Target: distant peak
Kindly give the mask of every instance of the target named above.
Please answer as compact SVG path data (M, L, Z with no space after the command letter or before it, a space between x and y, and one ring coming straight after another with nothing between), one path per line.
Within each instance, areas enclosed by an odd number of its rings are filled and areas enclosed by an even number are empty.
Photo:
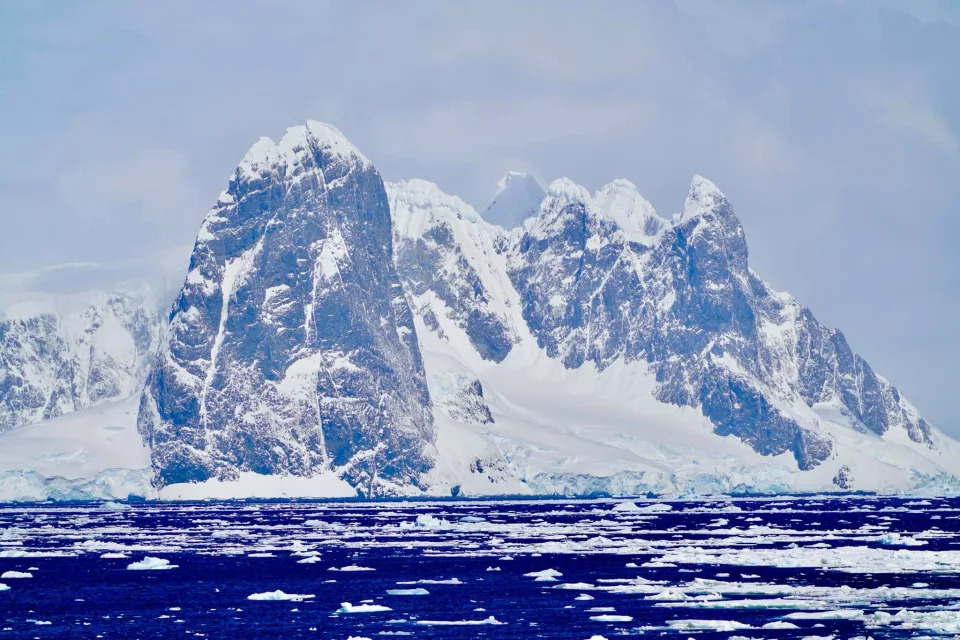
M521 226L526 219L535 216L546 193L543 187L535 177L529 174L515 171L509 171L497 181L497 192L494 198L481 215L487 221L509 229Z
M689 190L685 202L683 211L678 221L685 221L711 211L727 203L727 199L714 183L698 174L692 178Z
M512 171L508 171L497 182L497 190L498 195L508 189L523 184L530 185L534 185L542 191L542 187L535 177L527 173Z

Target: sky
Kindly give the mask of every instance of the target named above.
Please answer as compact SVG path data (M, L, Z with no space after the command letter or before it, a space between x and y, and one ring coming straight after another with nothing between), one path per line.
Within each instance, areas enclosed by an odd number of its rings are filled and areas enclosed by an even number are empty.
M81 2L53 0L41 3L0 2L0 285L73 290L123 273L152 278L162 268L182 275L198 226L247 148L262 134L278 139L286 128L313 118L336 124L376 165L386 180L422 176L483 209L506 170L530 171L544 182L565 175L593 190L618 176L633 181L664 217L680 210L691 176L705 174L727 194L746 230L753 269L776 288L790 292L827 325L841 328L856 351L905 392L934 424L959 438L960 317L960 2L874 1L733 2L696 1L602 2Z

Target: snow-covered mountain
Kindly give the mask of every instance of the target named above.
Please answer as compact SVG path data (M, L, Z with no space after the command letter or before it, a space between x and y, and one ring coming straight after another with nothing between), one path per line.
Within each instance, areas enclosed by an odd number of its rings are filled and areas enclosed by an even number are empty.
M638 493L646 490L691 491L906 487L953 474L959 465L956 443L932 429L913 406L851 350L841 332L820 326L810 311L786 294L774 291L749 269L745 234L729 202L711 182L696 175L680 213L669 220L659 217L629 181L615 180L594 194L564 178L552 182L534 217L510 232L483 220L470 206L421 180L390 184L398 270L415 314L440 436L436 481L474 493L505 491ZM505 346L494 353L484 347L493 339Z
M242 472L304 476L334 474L370 496L417 487L433 461L434 424L411 313L394 269L389 206L381 178L371 163L335 127L314 121L289 129L278 144L264 137L250 149L201 227L184 285L174 305L169 328L140 404L139 427L151 449L156 485L237 479Z
M0 313L0 431L49 419L111 400L128 397L141 389L160 335L162 322L161 306L153 290L145 287L67 295L37 295L22 297L8 303Z
M0 435L0 498L23 496L91 497L140 495L149 482L160 497L255 495L387 495L608 494L814 491L834 489L896 490L960 488L960 445L930 426L898 390L851 350L842 333L822 326L806 307L766 284L749 267L746 235L728 199L709 180L695 176L679 214L661 218L628 180L615 180L593 193L563 177L544 189L530 176L508 173L484 214L423 179L384 184L371 162L334 127L313 121L288 130L278 144L264 137L249 150L201 226L189 267L136 411L127 402L43 424ZM1 353L7 362L29 361L51 388L62 384L54 351L21 338ZM113 468L123 456L103 454L100 468L84 452L109 452L113 446L137 449L128 467ZM145 447L130 446L135 414ZM70 453L86 432L97 444ZM70 476L50 479L51 459ZM123 368L116 357L95 378Z

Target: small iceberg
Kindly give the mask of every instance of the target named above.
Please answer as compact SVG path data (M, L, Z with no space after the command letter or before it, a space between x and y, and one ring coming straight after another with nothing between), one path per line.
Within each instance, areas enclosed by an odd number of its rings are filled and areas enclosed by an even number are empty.
M485 625L503 625L508 624L498 620L494 616L490 616L482 620L468 620L448 621L426 620L418 620L415 624L429 626L462 626Z
M247 599L255 601L291 601L298 602L314 598L315 594L290 594L286 593L281 590L277 590L272 592L255 593L248 596Z
M348 602L343 602L340 609L337 610L336 613L350 614L357 613L370 613L391 611L392 609L383 605L369 604L362 604L354 605Z
M411 589L393 589L387 590L388 595L401 596L416 596L429 595L429 591L425 589L421 588L415 588Z
M888 546L924 546L928 542L921 540L894 532L888 532L873 540L880 544Z
M168 559L145 556L143 560L133 562L127 565L127 570L165 570L177 568L179 565L172 565Z
M554 569L547 569L535 572L530 572L523 575L526 577L531 577L535 578L535 581L556 581L558 577L560 577L564 574Z
M630 622L633 620L632 616L607 614L602 615L590 616L590 621L601 622Z
M665 503L654 503L643 506L638 506L635 502L625 501L615 505L611 510L617 512L646 513L655 513L672 511L672 506Z
M33 574L28 572L24 572L13 570L9 570L0 574L0 579L23 579L32 578Z
M338 568L336 567L331 567L328 569L329 571L350 572L375 571L375 569L373 568L354 565L350 565Z
M434 529L449 529L451 526L450 522L445 519L436 517L429 514L420 514L412 525L405 523L401 526L405 528L413 527L417 528Z

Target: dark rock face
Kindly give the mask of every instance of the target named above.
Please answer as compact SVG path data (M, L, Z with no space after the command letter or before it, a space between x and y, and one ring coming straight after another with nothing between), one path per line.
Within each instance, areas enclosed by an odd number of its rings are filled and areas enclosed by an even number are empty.
M431 407L412 318L393 264L390 214L382 180L372 165L335 129L320 122L290 129L278 145L264 138L250 150L201 228L186 281L171 314L170 327L140 404L139 426L152 448L157 484L234 478L240 471L308 476L332 470L368 495L391 493L396 485L419 484L421 474L431 467L434 435Z
M49 309L25 307L0 316L0 431L48 419L111 400L130 396L142 386L160 331L160 318L149 292L94 293L80 305L60 300Z
M567 181L555 182L537 220L520 238L509 274L521 295L524 318L541 347L572 369L590 360L602 369L618 358L647 361L659 380L658 398L664 402L701 408L719 434L737 436L763 455L791 452L802 470L812 468L831 455L831 440L806 426L816 416L801 419L795 407L809 408L818 403L837 401L857 426L881 435L893 424L904 427L914 441L930 443L930 427L890 384L875 375L864 360L852 353L841 333L823 328L808 311L788 296L774 292L749 269L745 234L727 199L709 181L696 177L681 215L650 243L633 242L624 231L590 204L589 194Z

